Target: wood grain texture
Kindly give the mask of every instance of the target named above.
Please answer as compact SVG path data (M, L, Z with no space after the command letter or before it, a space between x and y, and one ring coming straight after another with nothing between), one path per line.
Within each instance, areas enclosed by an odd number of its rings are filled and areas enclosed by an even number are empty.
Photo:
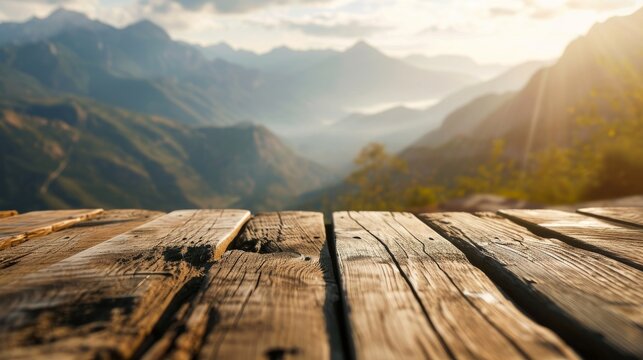
M515 299L536 318L545 323L572 344L584 355L599 358L643 358L643 272L599 254L574 247L556 239L540 238L521 226L494 214L437 213L419 215L426 221L454 243L489 274Z
M236 249L227 252L211 270L201 294L197 296L192 313L185 317L185 332L177 334L173 348L166 352L158 352L154 357L213 359L325 359L341 357L339 331L333 305L338 299L329 252L327 246L322 213L302 212L261 213L249 221L245 229L232 246Z
M533 322L512 305L485 274L470 263L461 251L411 214L374 212L342 212L334 214L338 257L344 289L350 309L350 319L354 333L357 358L422 358L493 359L576 358L575 354L554 334Z
M599 253L627 264L643 271L643 229L616 225L607 221L575 213L553 210L500 210L500 214L518 223L526 226L536 233L548 236L556 237L572 245Z
M15 210L0 210L0 218L3 218L18 215L18 212Z
M73 255L152 220L163 214L159 212L142 210L108 210L94 218L74 225L69 228L43 236L37 237L0 252L0 287L5 286L23 276L37 271Z
M170 213L25 277L10 287L0 289L0 357L30 359L39 356L70 358L129 358L141 351L157 332L163 332L166 318L179 308L205 275L217 256L222 253L250 216L249 212L241 210L185 210Z
M0 250L16 245L32 237L45 235L50 233L73 225L77 223L94 217L103 212L103 209L84 209L80 210L66 210L36 211L0 219Z
M643 207L606 207L604 208L585 208L577 210L580 213L587 215L603 218L609 220L623 223L632 226L643 227Z

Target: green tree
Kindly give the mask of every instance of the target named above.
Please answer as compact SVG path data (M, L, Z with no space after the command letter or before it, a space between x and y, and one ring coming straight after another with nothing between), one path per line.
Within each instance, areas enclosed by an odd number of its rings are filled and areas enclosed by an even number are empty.
M439 189L420 185L408 180L409 172L406 162L394 155L388 153L384 145L376 143L372 143L363 148L355 160L356 170L347 177L346 182L350 189L347 194L342 195L339 202L342 208L353 210L370 210L393 211L423 209L434 205L438 199Z
M470 176L461 176L456 179L456 188L452 190L454 195L458 197L477 193L493 193L512 198L524 198L525 196L520 185L521 180L515 161L505 156L505 147L506 141L503 139L496 139L492 143L489 155L487 161L479 165L474 175Z

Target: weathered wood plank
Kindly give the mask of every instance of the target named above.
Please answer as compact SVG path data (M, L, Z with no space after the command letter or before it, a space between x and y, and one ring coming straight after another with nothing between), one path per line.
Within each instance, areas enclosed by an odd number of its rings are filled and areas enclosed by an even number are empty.
M341 357L339 330L333 304L338 298L329 252L327 247L323 217L322 213L304 212L261 213L249 221L244 231L232 246L235 250L228 251L210 272L205 286L195 302L191 313L185 317L185 332L176 334L173 346L162 351L155 349L153 358L168 357L172 358L225 359L279 359L286 358L325 359ZM208 326L212 321L212 317L216 317L216 322Z
M577 210L578 212L586 215L595 216L609 220L623 223L632 226L643 227L643 207L604 207L602 208L586 208Z
M249 217L249 212L241 210L186 210L172 212L23 278L12 286L0 289L0 346L4 358L33 358L37 356L87 358L130 358L150 339L153 330L162 332L165 319L186 300L217 257L222 253Z
M37 271L111 238L152 220L160 216L161 212L141 210L108 210L94 218L74 225L69 228L43 236L37 237L0 252L0 286L4 286L26 275Z
M643 358L643 272L599 254L571 246L559 240L538 237L522 227L495 214L436 213L419 215L446 236L489 274L515 299L535 317L556 331L585 355L600 358Z
M524 225L537 233L548 236L556 237L572 245L599 253L625 263L643 271L643 229L615 225L607 221L574 213L555 210L500 210L500 214L520 224Z
M577 357L557 336L533 322L512 305L485 274L470 263L462 252L411 214L403 213L359 212L334 213L337 254L343 287L350 310L349 316L354 335L356 354L359 359L389 358L467 358L486 359L573 358Z
M15 210L3 210L1 211L0 212L0 218L3 218L18 215L18 212Z
M58 230L65 228L82 221L95 217L103 211L102 209L84 209L80 210L70 210L36 211L6 218L0 219L0 250L23 242L32 237L45 235Z

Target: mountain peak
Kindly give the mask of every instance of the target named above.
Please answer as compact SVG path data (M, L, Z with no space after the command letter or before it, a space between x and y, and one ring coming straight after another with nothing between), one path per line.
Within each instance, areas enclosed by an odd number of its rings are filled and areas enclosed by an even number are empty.
M221 42L214 44L208 47L210 48L218 50L223 50L232 52L236 50L228 43L224 41L221 41Z
M273 54L271 55L280 54L290 54L295 52L294 50L287 46L283 45L276 47L267 52L267 54Z
M36 17L32 17L26 21L11 23L10 29L5 28L0 35L0 44L10 43L17 44L42 40L49 38L68 31L79 29L98 31L110 28L110 26L95 20L90 19L85 14L60 7L53 11L46 17L42 18Z
M381 53L377 49L366 42L362 40L356 42L353 46L346 50L346 53L356 53L360 54L377 53Z
M61 21L70 22L78 22L80 21L85 22L90 20L85 14L76 11L68 10L62 7L59 7L47 16L45 20Z
M150 20L145 19L137 22L126 27L125 30L133 32L148 37L152 37L162 39L170 39L170 37L164 29Z

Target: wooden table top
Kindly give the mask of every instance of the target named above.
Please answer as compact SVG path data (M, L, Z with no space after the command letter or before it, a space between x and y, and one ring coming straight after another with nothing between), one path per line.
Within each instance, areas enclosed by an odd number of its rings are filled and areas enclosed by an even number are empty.
M325 225L321 212L278 212L254 214L244 210L183 210L166 213L142 210L109 210L93 209L33 212L19 215L11 211L0 212L0 359L100 358L175 359L404 359L408 358L461 359L643 358L643 208L589 208L574 213L555 210L503 210L496 213L463 213L335 212L330 225Z

